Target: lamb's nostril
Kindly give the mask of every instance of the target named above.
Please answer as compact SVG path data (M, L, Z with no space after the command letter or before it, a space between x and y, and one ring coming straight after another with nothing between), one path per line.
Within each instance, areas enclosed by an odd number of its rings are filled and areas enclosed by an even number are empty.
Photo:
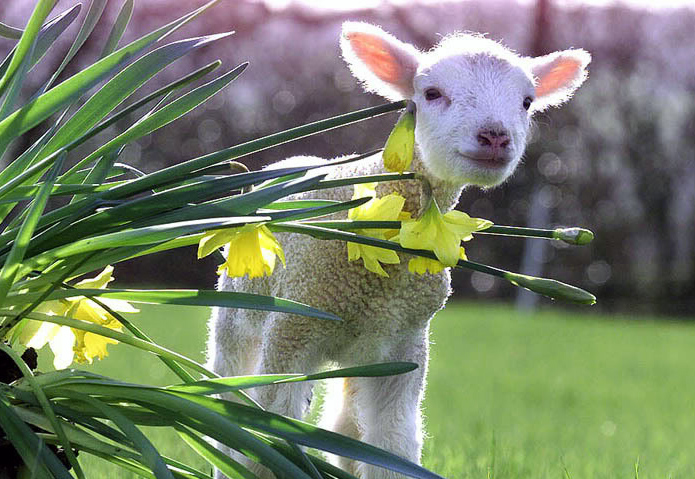
M492 146L492 139L490 135L486 133L482 133L478 134L477 139L480 145L483 146Z
M501 132L495 131L481 131L477 136L477 140L481 146L485 147L489 147L493 149L503 149L507 148L511 144L511 140L507 134Z

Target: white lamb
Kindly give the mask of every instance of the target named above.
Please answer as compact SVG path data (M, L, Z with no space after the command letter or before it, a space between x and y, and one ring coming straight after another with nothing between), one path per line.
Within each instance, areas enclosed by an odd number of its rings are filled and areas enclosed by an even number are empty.
M303 235L285 234L278 236L286 253L287 267L266 278L220 278L218 289L255 292L295 300L339 315L341 322L324 321L285 314L215 308L209 326L208 354L210 367L223 376L269 373L317 371L328 363L349 366L390 361L412 361L420 367L408 374L387 378L353 378L344 380L341 392L327 397L323 423L332 423L332 430L383 448L414 462L420 461L423 434L420 406L423 396L428 358L429 321L443 307L450 293L450 270L436 274L416 275L408 272L406 257L397 265L384 265L388 278L367 271L360 261L348 262L345 242L321 241ZM502 183L516 169L525 148L532 114L567 101L585 79L590 55L582 50L567 50L536 58L521 57L496 42L477 35L455 34L446 37L432 50L424 53L369 24L348 22L343 25L341 45L344 58L365 88L392 100L411 99L416 105L416 154L410 169L427 177L441 212L453 210L465 185L493 186ZM311 400L312 384L299 384L258 388L251 393L268 410L302 419ZM406 198L405 209L415 217L421 212L423 194L419 180L379 184L379 196L395 191ZM330 168L328 179L385 172L380 154L357 162ZM373 466L337 458L338 465L362 479L400 479L404 476ZM303 196L345 201L352 198L352 186ZM285 167L325 161L316 158L294 157L272 167ZM252 469L262 477L275 477L262 467Z

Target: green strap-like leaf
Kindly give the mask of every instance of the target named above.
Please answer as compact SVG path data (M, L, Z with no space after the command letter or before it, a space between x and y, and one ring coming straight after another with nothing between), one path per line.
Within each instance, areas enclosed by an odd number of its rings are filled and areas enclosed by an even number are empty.
M0 349L9 357L10 357L23 374L24 380L28 382L44 413L53 430L56 434L75 473L81 479L86 478L72 449L71 443L61 423L56 416L52 405L45 395L41 387L36 380L33 373L17 353L11 348L3 343L0 343Z
M213 71L221 65L221 61L217 60L155 91L103 121L78 138L74 139L71 143L71 148L78 146L115 123L145 105L158 98L162 97L195 81ZM72 173L65 181L71 182L76 174Z
M191 430L183 426L178 426L176 430L180 437L198 454L228 477L232 478L251 479L258 479L255 475L244 466L213 446L207 441L191 431Z
M31 58L34 52L35 44L32 44L27 54L19 65L10 81L2 99L2 103L0 106L0 120L6 117L13 108L16 100L20 93L24 79L30 68Z
M0 22L0 36L10 39L14 39L16 40L20 39L23 33L23 30L18 28L13 27L4 23Z
M139 387L135 385L97 384L67 384L46 390L50 397L66 396L74 391L86 394L103 396L105 399L119 397L118 401L127 401L141 404L157 413L164 418L169 418L181 423L202 434L217 440L271 469L279 478L290 479L311 479L308 475L281 454L250 433L240 427L228 417L184 398L149 387ZM123 405L118 411L123 411Z
M230 218L186 221L126 230L84 239L44 252L26 261L25 270L40 269L58 259L97 250L126 246L133 246L151 244L167 241L178 236L211 229L235 226L249 223L267 221L268 217L236 217Z
M34 43L44 21L55 5L56 0L38 0L33 12L21 37L6 71L0 79L0 97L3 96L11 80L20 67L25 58L32 50ZM0 148L1 152L5 148Z
M268 215L272 218L272 222L291 221L296 221L308 218L314 218L328 215L354 208L364 204L371 200L371 198L366 197L327 206L304 208L293 210L287 210L276 213L271 213Z
M43 236L34 240L33 250L53 248L92 234L102 233L114 227L125 225L135 220L145 220L151 217L155 217L158 222L165 223L169 217L164 218L155 216L167 211L178 210L172 217L180 220L199 219L187 216L179 208L185 207L193 202L203 201L238 188L237 184L244 179L233 177L223 177L218 179L203 181L180 187L171 189L146 197L125 202L112 208L105 209L78 221L65 222L66 228L53 233L47 238ZM220 212L217 216L229 214L228 212Z
M161 346L97 324L56 315L50 315L36 312L26 313L26 318L57 324L107 337L152 353L166 357L190 368L208 377L217 377L217 375L206 368L202 365L182 355ZM14 317L18 311L0 310L0 316Z
M134 0L125 0L113 25L100 56L101 59L114 51L123 35L131 18L134 6Z
M179 396L217 413L234 417L239 425L267 434L273 435L298 444L314 448L388 469L417 479L443 479L442 477L396 455L365 443L316 427L307 423L228 401L196 395L172 392L171 394Z
M45 207L61 166L65 157L64 153L61 158L56 162L31 206L26 218L23 223L0 272L0 305L2 305L6 296L10 289L18 273L25 254L29 246L29 243L40 217Z
M84 184L80 185L76 184L55 184L49 195L53 197L58 196L70 196L78 194L84 194L105 191L112 187L117 183L112 184ZM12 194L2 198L0 204L11 203L33 199L41 189L42 184L34 186L17 187Z
M165 45L147 54L131 64L118 73L93 95L87 101L54 135L37 158L42 159L62 147L67 145L93 127L148 80L167 66L190 52L230 35L230 33L225 33L180 41Z
M134 223L133 226L140 227L144 225L159 224L179 220L193 221L205 218L226 216L250 215L265 204L295 193L317 183L323 176L295 180L247 193L184 208L170 212L161 214L152 219L148 219Z
M65 390L64 393L70 399L87 403L101 411L111 421L132 441L135 447L142 455L143 461L146 466L150 468L158 479L175 479L157 449L137 427L132 421L122 414L116 409L86 394Z
M191 306L212 306L280 312L330 320L340 320L338 316L315 309L297 302L273 297L241 292L206 290L142 290L120 289L73 289L53 291L45 300L51 300L79 296L121 299L137 303L158 304L173 304ZM41 293L24 293L8 297L8 305L32 303Z
M139 52L176 30L220 0L212 0L206 4L192 12L123 47L66 80L32 101L0 122L0 151L4 151L11 140L21 135L47 118L54 113L71 104L83 94Z
M122 197L154 188L161 184L187 178L191 173L225 161L231 160L275 146L370 118L401 109L406 105L404 100L361 110L319 121L270 135L178 164L165 168L134 181L114 192ZM295 172L330 166L358 160L358 157L341 161L298 168Z
M69 175L78 169L90 164L94 160L112 150L150 133L182 116L196 107L225 87L242 73L249 63L243 63L231 71L206 84L191 91L159 110L143 121L135 124L127 130L102 146L76 164L68 173Z
M416 363L392 362L347 368L307 375L299 374L276 374L228 377L218 378L171 386L166 389L182 392L207 395L214 394L219 394L235 390L245 389L274 384L320 380L332 378L355 377L378 377L402 374L412 371L418 367Z
M6 438L14 447L33 477L44 479L50 479L54 477L62 479L73 479L73 477L55 456L19 416L11 408L4 392L0 389L0 427L5 433Z
M93 30L102 14L106 6L108 0L90 0L90 4L86 16L76 37L69 50L56 70L51 77L40 91L41 94L48 89L62 72L65 67L74 57L85 42Z
M43 58L47 51L55 42L59 35L65 31L68 27L78 16L81 9L81 5L77 4L50 21L43 26L39 32L35 44L34 51L31 57L30 69ZM15 50L14 48L11 53L0 65L0 76L4 74L9 65Z
M88 447L93 450L97 450L103 453L132 458L137 458L139 455L127 449L128 446L123 442L116 446L101 440L92 434L88 433L69 422L61 419L61 425L69 439L78 449ZM25 422L38 427L44 430L54 432L53 424L44 416L30 409L15 406L11 409Z

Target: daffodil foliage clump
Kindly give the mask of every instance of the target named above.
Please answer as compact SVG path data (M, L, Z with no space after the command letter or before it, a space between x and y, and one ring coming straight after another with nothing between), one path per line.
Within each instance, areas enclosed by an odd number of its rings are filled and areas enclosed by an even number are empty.
M594 300L590 294L555 281L518 275L468 261L461 244L475 233L543 236L578 243L589 237L585 230L540 231L496 226L458 211L442 214L433 201L418 219L403 213L403 199L395 195L377 199L372 177L334 181L332 186L356 185L352 201L287 200L290 195L327 187L322 175L306 175L312 166L249 172L237 159L276 145L404 108L405 101L383 105L312 123L201 156L149 174L136 174L118 159L125 146L174 121L230 85L247 68L245 64L229 67L216 61L148 95L139 95L142 86L172 62L209 44L232 41L229 32L168 42L167 36L216 5L215 0L127 44L120 41L133 12L133 0L125 0L99 56L92 64L57 84L56 79L92 33L104 9L105 1L91 1L75 40L55 71L29 97L19 96L28 74L53 43L79 16L80 5L54 14L55 0L38 0L27 25L20 29L0 23L0 34L17 42L0 66L0 153L6 166L0 173L0 453L0 477L86 477L77 457L87 453L145 477L210 478L211 473L184 464L154 447L140 428L153 425L172 429L205 460L231 477L254 478L251 472L209 444L215 440L270 468L277 477L307 479L353 477L298 447L306 446L385 467L410 477L435 478L439 476L384 451L295 420L266 412L244 394L244 388L333 377L393 375L411 371L416 365L405 363L372 365L305 376L295 374L223 379L196 361L161 346L134 324L140 303L247 308L304 315L319 321L340 319L306 305L279 298L244 293L201 290L143 290L108 288L122 261L196 244L200 258L227 248L231 253L220 260L218 274L256 277L270 274L286 259L274 232L291 231L328 239L350 241L347 260L360 260L374 274L385 274L381 265L400 262L399 252L416 256L408 264L413 274L434 274L449 266L466 267L496 275L549 296L585 302ZM109 347L137 348L149 352L178 376L180 382L166 387L132 384L80 370L82 364L108 359ZM413 123L407 119L394 135L397 155L386 162L397 172L384 180L413 179L407 169ZM130 121L129 127L88 151L76 148L119 121ZM55 370L36 372L36 355L52 349ZM27 131L38 128L42 135L22 151L16 151ZM345 222L315 219L347 211ZM217 399L217 393L235 392L238 403Z

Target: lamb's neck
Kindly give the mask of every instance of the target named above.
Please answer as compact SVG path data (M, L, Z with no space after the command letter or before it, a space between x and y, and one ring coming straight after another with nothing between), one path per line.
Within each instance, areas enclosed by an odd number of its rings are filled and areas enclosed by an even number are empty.
M457 204L464 186L459 184L453 184L442 180L434 176L426 170L425 166L421 158L421 152L416 149L410 170L421 175L428 181L431 188L431 193L440 209L443 213L452 210ZM425 202L428 200L426 192L426 186L421 193L420 206L421 211L426 206Z

